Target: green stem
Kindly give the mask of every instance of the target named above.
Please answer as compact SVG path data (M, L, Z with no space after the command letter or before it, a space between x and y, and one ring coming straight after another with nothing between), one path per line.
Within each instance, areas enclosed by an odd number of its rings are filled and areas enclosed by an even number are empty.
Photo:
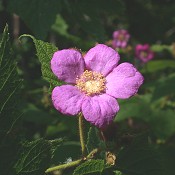
M98 151L99 153L99 149L97 148L93 150L87 155L86 159L88 159L86 160L94 158L94 156Z
M86 152L85 142L84 139L83 124L83 116L81 112L78 116L79 118L79 127L80 141L81 145L82 153L83 158L79 159L75 161L73 161L69 163L56 166L49 168L44 172L46 173L53 172L53 171L69 168L76 166L77 166L82 162L89 159L92 159L94 156L99 150L97 149L92 150L89 154L90 155L85 156Z
M83 116L81 112L78 116L79 118L79 129L80 141L82 153L83 158L84 157L86 153L86 150L84 136L84 132L83 128L84 130L83 125Z
M83 160L82 159L78 159L78 160L70 162L70 163L60 165L53 167L49 168L44 172L47 173L52 172L58 170L69 168L79 165Z
M79 159L75 161L73 161L69 163L56 166L49 168L44 172L47 173L48 173L58 170L69 168L76 166L77 166L82 162L86 160L88 160L94 158L94 155L99 151L96 147L96 149L92 150L87 157L82 158L84 159Z

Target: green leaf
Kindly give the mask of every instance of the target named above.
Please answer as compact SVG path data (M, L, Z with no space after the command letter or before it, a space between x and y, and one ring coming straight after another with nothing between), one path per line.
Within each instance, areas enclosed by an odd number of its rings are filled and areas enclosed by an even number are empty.
M55 22L52 26L52 29L57 32L61 35L68 37L70 36L70 35L67 30L68 30L68 25L65 20L64 20L60 14L59 13L56 17L56 21Z
M39 40L35 39L33 36L24 34L19 38L24 37L30 37L33 41L35 45L37 53L38 58L41 64L41 69L43 78L49 82L50 84L50 90L54 88L52 87L59 86L62 84L58 79L52 72L50 66L50 62L53 55L58 49L57 47L49 43Z
M175 61L171 60L158 60L156 61L151 61L147 63L146 64L142 70L140 71L143 73L151 73L162 70L169 68L175 68Z
M93 149L98 148L99 148L99 143L100 145L101 140L99 139L98 132L97 128L93 126L91 126L88 133L87 144L87 146L86 144L89 154Z
M78 1L76 2L69 2L72 9L71 9L74 16L73 16L81 27L84 31L90 34L96 39L100 40L100 41L104 40L105 36L105 31L103 25L102 27L102 22L99 17L99 9L95 7L97 4L97 2L94 3L94 1L92 2L93 1L86 2L88 1Z
M105 32L103 15L101 14L110 14L111 16L116 15L120 16L122 14L124 7L123 9L123 5L122 1L118 0L108 0L108 3L105 2L107 1L101 0L95 0L97 1L91 0L79 0L77 1L67 1L68 11L68 18L70 18L66 20L72 20L69 22L73 22L72 21L82 28L82 29L92 37L92 40L96 41L101 42L106 40Z
M78 155L82 154L80 153L81 147L79 142L71 141L66 141L59 147L60 148L56 150L52 161L53 163L58 162L67 162L69 160L75 160L77 159L77 155Z
M26 142L22 145L22 149L20 152L19 158L14 168L15 168L16 172L17 175L28 175L26 174L35 175L44 174L45 171L48 167L54 152L58 146L62 143L63 140L62 139L52 140L54 141L49 141L42 139L37 140L32 142Z
M175 156L171 156L174 155L175 155L175 145L173 144L168 144L170 145L166 144L168 145L160 145L159 149L158 147L159 152L161 152L161 156L163 157L163 166L165 167L166 171L166 175L173 175L174 173L174 168Z
M73 175L82 175L90 173L102 172L104 168L105 164L104 165L104 160L103 160L97 159L99 160L90 160L84 163L83 163L75 169Z
M4 7L1 0L0 2L0 12L4 10Z
M145 95L141 96L136 96L126 100L119 100L120 107L120 111L118 113L115 119L115 121L121 121L131 117L132 118L136 118L143 119L145 121L149 121L150 117L151 114L152 116L152 109L150 107L150 98L152 98L148 95Z
M175 112L172 110L160 110L158 111L154 111L153 115L150 121L150 124L153 132L158 138L162 139L166 139L174 135L175 133Z
M123 148L119 153L117 157L117 162L116 166L117 170L118 170L127 175L166 175L165 172L165 170L162 163L162 158L160 154L154 147L147 143L144 142L149 139L147 138L141 138L140 140L138 139L132 143L132 144L127 147Z
M132 118L140 120L145 122L149 124L150 128L155 136L161 139L166 139L172 136L175 132L175 114L173 110L168 109L164 110L157 107L151 100L152 95L144 95L140 96L136 96L130 99L123 101L119 101L120 106L120 110L116 117L115 121L119 122L128 118Z
M175 94L175 74L173 73L174 74L170 74L170 75L165 77L161 79L155 83L155 87L156 87L153 93L152 99L153 101L158 99L164 96L167 96Z
M40 109L36 106L34 104L28 103L24 110L23 111L22 120L29 122L31 122L41 125L47 125L51 123L52 121L53 123L53 118L50 117L50 113L49 113L46 111L44 111Z
M116 170L115 172L114 170L115 175L125 175L120 171Z
M11 13L15 13L21 17L27 25L33 32L36 37L40 39L45 39L49 30L51 27L51 26L55 21L56 15L61 9L61 1L59 0L52 0L52 2L49 1L51 0L9 0L7 6L8 4L8 9Z
M21 112L19 112L19 107L20 103L19 93L21 86L22 82L19 78L17 71L16 63L14 59L14 56L9 40L8 26L6 24L6 26L3 33L1 42L0 43L0 139L0 153L1 157L0 170L0 174L5 175L12 175L14 174L13 170L13 166L16 156L18 148L18 140L20 140L16 137L20 135L19 130L14 127L18 124L17 120L21 117Z
M0 66L2 64L3 58L5 54L5 50L8 44L9 37L8 30L8 26L6 25L4 29L3 35L0 43Z
M151 46L151 50L153 50L155 52L162 52L163 50L167 50L171 52L172 48L172 46L170 45L160 45L156 44Z
M17 129L16 129L5 137L6 138L1 139L0 144L0 156L1 154L0 173L2 175L13 175L15 174L14 169L13 167L16 162L17 152L18 154L19 148L19 138L20 140L19 134L21 133L17 132Z
M1 138L11 131L16 122L21 115L19 111L18 112L19 104L19 96L18 96L22 81L19 79L14 58L13 52L10 46L8 30L8 26L6 26L3 33L2 40L0 44L0 100L0 138Z

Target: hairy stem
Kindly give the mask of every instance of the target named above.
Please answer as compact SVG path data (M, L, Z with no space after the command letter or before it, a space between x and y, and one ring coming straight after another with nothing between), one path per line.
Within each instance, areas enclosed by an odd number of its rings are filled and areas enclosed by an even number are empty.
M99 151L97 148L93 150L88 154L90 155L86 155L88 156L83 158L84 159L79 159L75 161L73 161L69 163L56 166L49 168L44 172L46 173L53 172L54 171L63 169L70 168L76 166L77 166L81 163L87 160L94 158L94 155Z
M80 141L82 153L83 158L84 157L86 153L86 150L84 136L84 132L83 128L84 130L83 123L83 116L81 112L78 116L79 118L79 129Z
M70 162L70 163L60 165L53 167L49 168L44 172L47 173L52 172L58 170L69 168L79 165L83 160L82 159L78 159L78 160Z
M100 150L98 149L97 148L93 150L86 156L85 153L86 155L86 150L84 138L83 125L83 116L81 112L78 116L79 118L79 128L80 140L82 152L82 156L83 156L82 158L75 161L72 161L72 162L60 165L49 168L45 171L45 173L54 172L52 171L60 170L73 167L76 166L77 166L81 163L87 160L94 158L95 154Z
M99 152L99 149L97 148L93 150L87 155L86 159L88 159L86 160L94 158L95 154Z

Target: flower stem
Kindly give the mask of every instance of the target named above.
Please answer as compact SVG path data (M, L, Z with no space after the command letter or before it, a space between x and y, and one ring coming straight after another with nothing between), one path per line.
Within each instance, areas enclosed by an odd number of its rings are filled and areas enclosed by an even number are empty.
M74 161L73 161L69 163L63 164L49 168L44 172L47 173L48 173L58 170L69 168L76 166L77 166L81 163L87 160L94 158L94 155L99 151L97 148L93 150L88 154L90 155L86 155L88 156Z
M87 160L90 159L94 158L95 154L100 151L99 150L97 147L96 149L92 150L87 156L86 158Z
M49 168L44 172L46 173L53 172L54 171L64 169L73 167L79 165L83 160L82 159L78 159L78 160L70 162L70 163L60 165Z
M80 141L82 153L83 158L84 157L86 153L86 150L84 138L84 133L83 128L84 130L83 125L83 117L82 113L79 113L78 118L79 116L79 129Z

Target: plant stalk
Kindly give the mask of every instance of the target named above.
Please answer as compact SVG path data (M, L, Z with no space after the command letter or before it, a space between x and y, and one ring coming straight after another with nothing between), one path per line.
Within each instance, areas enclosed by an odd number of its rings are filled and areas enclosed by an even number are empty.
M94 158L95 154L99 151L97 148L93 150L86 156L85 153L86 155L86 150L84 137L83 126L83 117L82 113L79 113L78 117L79 119L79 127L80 141L82 152L82 156L83 156L82 158L75 161L72 161L72 162L60 165L49 168L44 172L47 173L48 173L58 170L69 168L76 166L77 166L84 161Z
M54 171L64 169L73 167L79 165L83 160L82 159L78 159L78 160L70 162L70 163L60 165L49 168L44 172L46 173L53 172Z
M83 117L82 113L79 113L78 118L79 116L79 131L80 141L82 153L82 156L85 157L86 151L85 143L84 132L83 121Z
M45 171L45 173L49 173L57 170L60 170L73 167L76 166L77 166L81 163L87 160L94 158L94 155L99 151L97 148L93 150L88 154L90 155L86 155L88 156L81 159L79 159L75 161L73 161L69 163L56 166L49 168Z

